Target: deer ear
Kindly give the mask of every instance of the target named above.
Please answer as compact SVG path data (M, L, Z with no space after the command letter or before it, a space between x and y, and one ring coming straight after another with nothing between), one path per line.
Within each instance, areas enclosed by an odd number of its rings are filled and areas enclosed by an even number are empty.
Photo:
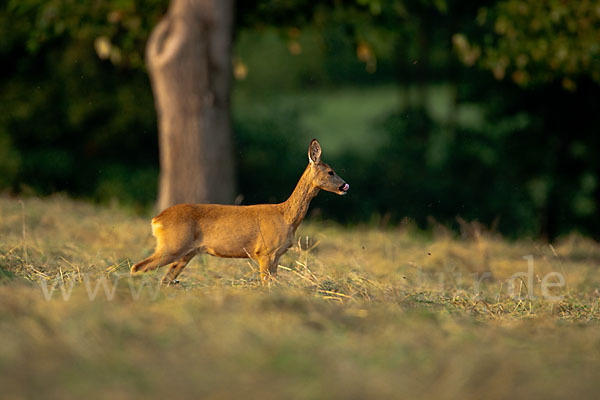
M308 153L309 161L312 163L318 164L320 162L321 158L321 147L317 139L313 139L310 144L309 147Z

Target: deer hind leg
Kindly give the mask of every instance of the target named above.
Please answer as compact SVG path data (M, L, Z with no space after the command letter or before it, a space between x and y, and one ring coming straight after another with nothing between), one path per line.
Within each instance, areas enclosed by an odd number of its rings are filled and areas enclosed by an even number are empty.
M142 272L146 272L163 266L172 263L180 257L180 254L172 254L159 252L155 252L155 253L146 259L139 262L133 265L131 269L131 273Z
M192 242L193 233L189 229L186 231L180 229L170 233L162 231L160 226L153 226L153 232L156 236L157 242L155 253L146 259L139 262L132 266L131 273L142 272L147 272L166 265L176 261L188 254L193 247ZM185 239L181 240L182 236Z
M195 250L190 252L183 257L178 260L172 265L169 268L162 279L162 284L174 284L179 282L176 279L190 261L197 253Z

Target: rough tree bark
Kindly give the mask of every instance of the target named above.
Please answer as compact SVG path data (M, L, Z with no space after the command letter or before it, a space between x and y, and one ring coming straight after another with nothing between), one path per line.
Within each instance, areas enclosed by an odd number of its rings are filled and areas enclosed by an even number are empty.
M161 174L160 175L157 208L161 210L175 204L187 202L198 203L230 203L234 195L234 176L230 113L232 27L233 19L233 0L172 0L167 13L151 33L146 50L147 63L153 90L158 119Z

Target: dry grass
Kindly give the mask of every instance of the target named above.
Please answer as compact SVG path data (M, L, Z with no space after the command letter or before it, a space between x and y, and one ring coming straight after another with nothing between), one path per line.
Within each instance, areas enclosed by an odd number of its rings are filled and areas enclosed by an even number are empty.
M130 264L151 252L153 246L148 219L137 218L120 209L104 209L58 197L42 200L0 198L0 384L3 398L168 398L343 398L595 398L600 388L597 376L600 366L600 279L596 273L600 259L600 244L573 234L552 246L527 240L510 243L473 224L463 223L463 236L456 238L440 228L430 235L410 228L382 230L305 224L300 228L298 245L284 256L278 282L266 288L258 282L256 266L247 261L197 257L181 276L182 284L176 287L158 287L160 274L131 278L127 274ZM554 300L542 295L542 280L553 271L565 277L565 285L548 289ZM533 255L533 276L515 280L515 296L510 295L507 279L517 272L527 272L527 255ZM116 291L110 300L100 285L93 301L88 294L103 282ZM476 288L472 280L487 272L492 274ZM48 301L40 284L56 288ZM535 299L524 296L531 289ZM61 288L70 295L64 301Z

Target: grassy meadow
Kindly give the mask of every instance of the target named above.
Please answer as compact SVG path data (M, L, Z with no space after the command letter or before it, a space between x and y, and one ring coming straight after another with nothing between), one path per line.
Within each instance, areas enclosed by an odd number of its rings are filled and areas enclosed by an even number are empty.
M148 218L138 217L119 207L102 208L58 196L45 199L0 197L0 386L3 399L42 398L213 398L312 399L323 398L494 399L515 398L595 398L600 390L600 275L600 244L576 234L562 238L553 245L527 240L509 242L475 223L463 222L460 236L438 226L425 233L408 224L394 228L361 227L345 228L325 223L304 222L297 233L298 243L282 258L278 280L269 286L259 284L257 267L250 261L196 257L180 277L180 285L165 287L158 284L163 271L130 278L129 265L150 254L154 245Z

